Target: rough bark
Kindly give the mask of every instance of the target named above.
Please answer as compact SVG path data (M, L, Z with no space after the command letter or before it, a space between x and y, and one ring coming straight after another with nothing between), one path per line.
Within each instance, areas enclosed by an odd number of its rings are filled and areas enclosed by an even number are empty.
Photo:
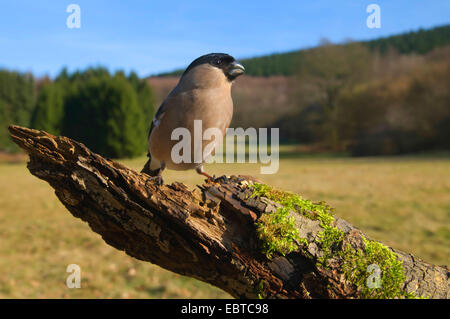
M58 198L73 215L88 223L93 231L99 233L106 243L138 259L156 264L171 271L207 282L222 289L237 298L257 298L260 294L267 298L361 298L357 287L346 280L341 272L338 258L327 267L321 267L316 260L323 254L317 236L321 229L318 221L309 219L295 212L295 223L302 237L307 239L308 245L284 256L276 256L270 260L262 253L255 232L255 222L263 213L273 209L272 203L265 198L251 197L247 183L253 178L240 176L222 177L215 181L208 180L193 192L180 182L158 187L147 175L136 172L118 163L95 154L82 144L66 137L57 137L42 131L33 130L17 126L9 126L12 139L29 154L28 168L33 175L48 182L53 187ZM394 250L403 262L405 277L404 288L409 292L433 298L449 298L449 272L447 267L432 265L404 252ZM334 225L345 233L344 241L356 248L362 247L362 232L343 220L336 217Z

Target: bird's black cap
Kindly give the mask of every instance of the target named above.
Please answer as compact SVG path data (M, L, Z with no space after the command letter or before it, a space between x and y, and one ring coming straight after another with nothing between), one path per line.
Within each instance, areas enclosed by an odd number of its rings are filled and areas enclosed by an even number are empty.
M224 72L228 71L228 67L232 64L239 65L243 72L244 68L240 64L236 63L235 58L228 54L224 53L212 53L201 56L196 59L187 67L182 76L186 74L192 69L197 66L204 64L209 64L224 70Z

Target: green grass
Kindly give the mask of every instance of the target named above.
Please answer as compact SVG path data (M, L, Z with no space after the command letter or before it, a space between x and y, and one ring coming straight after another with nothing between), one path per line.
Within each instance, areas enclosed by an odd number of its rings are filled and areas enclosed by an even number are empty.
M100 236L92 232L86 223L72 217L59 202L48 184L34 177L27 171L25 163L12 164L0 164L0 298L221 298L230 296L220 290L204 283L168 272L154 265L136 260L104 243ZM206 166L207 173L216 175L244 174L259 177L263 182L280 189L296 193L315 202L323 200L335 209L335 215L345 219L359 228L369 236L395 248L409 252L429 262L437 264L450 264L450 161L448 157L411 156L407 157L375 158L305 157L281 159L279 172L274 175L259 175L259 164L214 164ZM194 172L166 171L164 175L166 182L181 181L193 187L204 180ZM82 289L68 289L65 285L67 265L72 263L81 265ZM120 161L133 169L140 169L146 158Z

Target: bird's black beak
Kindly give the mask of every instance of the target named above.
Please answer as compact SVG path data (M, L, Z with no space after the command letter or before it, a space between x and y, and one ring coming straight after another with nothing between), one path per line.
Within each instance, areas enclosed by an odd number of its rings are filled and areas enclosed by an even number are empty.
M245 71L245 70L244 66L236 61L233 61L229 66L227 73L228 78L231 80L232 80L243 74Z

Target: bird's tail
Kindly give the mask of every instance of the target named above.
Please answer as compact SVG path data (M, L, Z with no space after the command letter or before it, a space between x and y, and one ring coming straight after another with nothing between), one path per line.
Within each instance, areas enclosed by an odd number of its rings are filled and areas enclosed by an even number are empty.
M141 171L141 173L145 173L151 176L157 176L159 171L159 169L153 170L150 169L151 158L148 159L148 160Z

